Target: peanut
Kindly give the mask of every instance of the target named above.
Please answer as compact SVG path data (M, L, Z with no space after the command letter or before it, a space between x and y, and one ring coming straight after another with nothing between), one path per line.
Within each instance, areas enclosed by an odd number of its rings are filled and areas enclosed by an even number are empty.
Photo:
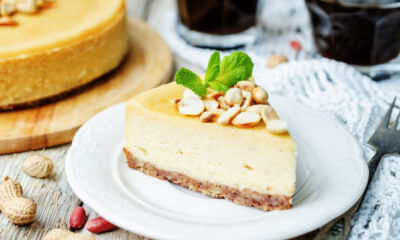
M268 93L263 89L259 87L257 87L252 90L252 96L254 101L258 104L267 104L268 102Z
M216 122L219 117L226 111L222 109L213 109L215 110L211 110L203 112L201 116L200 117L200 121L206 123L211 123Z
M84 208L80 207L76 207L71 214L69 222L70 222L70 227L73 229L79 229L83 227L87 219L87 216Z
M74 233L70 231L63 229L53 229L47 233L43 239L44 240L95 240L95 237L84 234L80 234Z
M23 197L23 191L21 185L16 181L5 176L3 183L0 184L0 209L10 221L17 225L25 225L33 222L36 214L36 203L29 199Z
M4 16L5 15L9 16L13 14L16 10L16 4L15 0L2 0L0 4L0 14Z
M206 99L212 99L217 100L219 97L224 96L224 93L220 92L212 92L206 95Z
M240 81L237 83L237 87L242 90L249 92L251 92L256 86L257 85L253 82L246 80L244 81Z
M264 122L266 124L270 121L275 120L279 120L279 117L276 112L271 106L265 105L265 106L261 111L261 115Z
M8 177L5 177L3 182L0 185L0 209L2 204L5 200L10 200L10 199L23 196L23 190L21 185L16 181Z
M29 199L21 197L17 197L7 200L5 200L2 205L2 210L6 217L12 222L17 225L26 225L32 223L35 217L36 213L36 203L33 201Z
M226 111L227 112L222 113L220 117L218 118L217 123L222 125L226 125L230 124L231 120L237 116L240 112L240 106L237 104L231 108Z
M207 111L212 110L218 109L219 105L219 104L216 100L212 99L204 99L203 102Z
M254 104L256 105L252 105L247 108L246 111L251 112L256 112L261 115L261 114L264 109L269 107L269 105L263 104Z
M219 108L226 110L230 109L228 108L230 107L226 104L224 96L219 96L221 97L218 97L217 101L219 104Z
M182 99L178 104L178 108L180 113L183 115L195 116L199 115L204 111L205 107L203 101L199 98L187 96L187 97L182 98Z
M54 168L54 166L52 160L46 156L42 154L38 153L36 153L24 161L22 167L25 173L33 177L41 178L49 176L52 172Z
M111 223L107 221L103 218L102 217L98 217L88 221L85 225L85 228L89 231L96 234L101 233L108 231L110 231L116 228L116 226Z
M19 12L26 13L35 13L37 10L37 6L35 2L35 0L25 0L23 1L18 1L16 5L16 7Z
M254 112L241 112L232 120L232 124L239 127L252 127L256 125L260 122L261 118L261 117L258 113Z
M51 6L52 2L56 1L54 0L0 0L0 26L10 26L18 24L10 17L13 14L18 12L31 14L36 13L39 9L40 8L47 8Z
M12 26L17 24L17 22L15 22L11 17L4 15L6 16L1 16L0 19L0 26Z
M267 67L269 68L273 68L277 66L282 63L287 62L288 62L287 58L285 56L281 55L277 55L273 54L274 55L270 55L267 60Z
M228 90L225 95L225 100L226 104L230 106L231 107L237 104L241 105L243 101L243 97L242 92L239 88L232 88Z
M267 130L273 133L280 134L284 134L288 132L288 126L286 122L282 120L272 120L267 123L266 124Z
M250 107L253 102L253 98L251 92L246 91L242 90L242 94L245 100L244 101L241 106L241 111L245 111L248 107Z

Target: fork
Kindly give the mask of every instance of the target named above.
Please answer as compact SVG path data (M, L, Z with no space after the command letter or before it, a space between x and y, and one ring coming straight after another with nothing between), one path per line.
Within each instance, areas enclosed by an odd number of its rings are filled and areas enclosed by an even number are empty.
M367 142L367 145L372 148L375 152L374 156L368 161L369 175L368 181L366 187L362 196L358 202L353 207L340 217L338 219L334 220L321 228L317 235L312 239L316 240L323 239L342 240L347 239L350 233L351 227L350 223L353 215L359 210L360 206L363 201L366 194L381 160L384 155L391 154L400 154L400 131L396 130L400 116L400 112L397 116L393 126L390 126L390 121L394 106L395 106L396 98L394 100L375 131ZM364 226L368 226L368 221Z

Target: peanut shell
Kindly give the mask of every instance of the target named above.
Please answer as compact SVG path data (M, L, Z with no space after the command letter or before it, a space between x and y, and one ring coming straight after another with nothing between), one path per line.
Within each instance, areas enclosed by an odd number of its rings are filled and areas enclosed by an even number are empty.
M54 168L54 166L52 160L43 154L38 153L33 155L25 160L22 167L25 173L33 177L41 178L49 176L52 172Z
M8 177L5 177L3 182L0 185L0 210L4 201L14 198L23 196L23 190L21 185L16 181Z
M2 205L2 208L3 212L8 219L13 223L17 225L26 225L32 223L35 217L36 213L36 203L32 200L26 198L20 197L16 197L18 198L14 198L7 200L5 200Z

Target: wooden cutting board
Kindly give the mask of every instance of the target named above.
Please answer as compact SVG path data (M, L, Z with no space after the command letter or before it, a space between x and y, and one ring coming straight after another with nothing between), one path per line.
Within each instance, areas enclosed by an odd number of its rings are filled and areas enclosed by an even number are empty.
M0 112L0 154L11 153L44 148L71 142L74 135L81 125L95 114L112 105L126 100L143 91L154 87L169 80L173 69L173 58L170 50L161 37L143 21L135 19L129 19L129 29L131 37L131 51L121 66L109 74L93 82L77 93L56 102L38 107L15 111L5 112Z

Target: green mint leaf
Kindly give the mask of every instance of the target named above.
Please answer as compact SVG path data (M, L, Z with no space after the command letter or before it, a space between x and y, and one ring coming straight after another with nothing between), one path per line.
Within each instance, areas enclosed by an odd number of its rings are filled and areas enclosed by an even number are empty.
M229 86L229 87L234 85L241 80L245 80L251 77L254 65L250 57L246 53L238 51L239 52L234 52L228 56L224 57L221 63L219 73L215 80Z
M214 51L209 60L205 76L205 83L206 85L210 82L214 80L217 76L220 70L220 56L219 51Z
M176 83L182 85L191 90L196 94L201 97L204 97L207 93L207 87L203 85L203 82L200 77L191 71L183 67L179 69L175 76L175 79Z
M220 92L224 92L224 93L229 90L229 86L223 83L216 81L212 81L207 84L213 89Z

